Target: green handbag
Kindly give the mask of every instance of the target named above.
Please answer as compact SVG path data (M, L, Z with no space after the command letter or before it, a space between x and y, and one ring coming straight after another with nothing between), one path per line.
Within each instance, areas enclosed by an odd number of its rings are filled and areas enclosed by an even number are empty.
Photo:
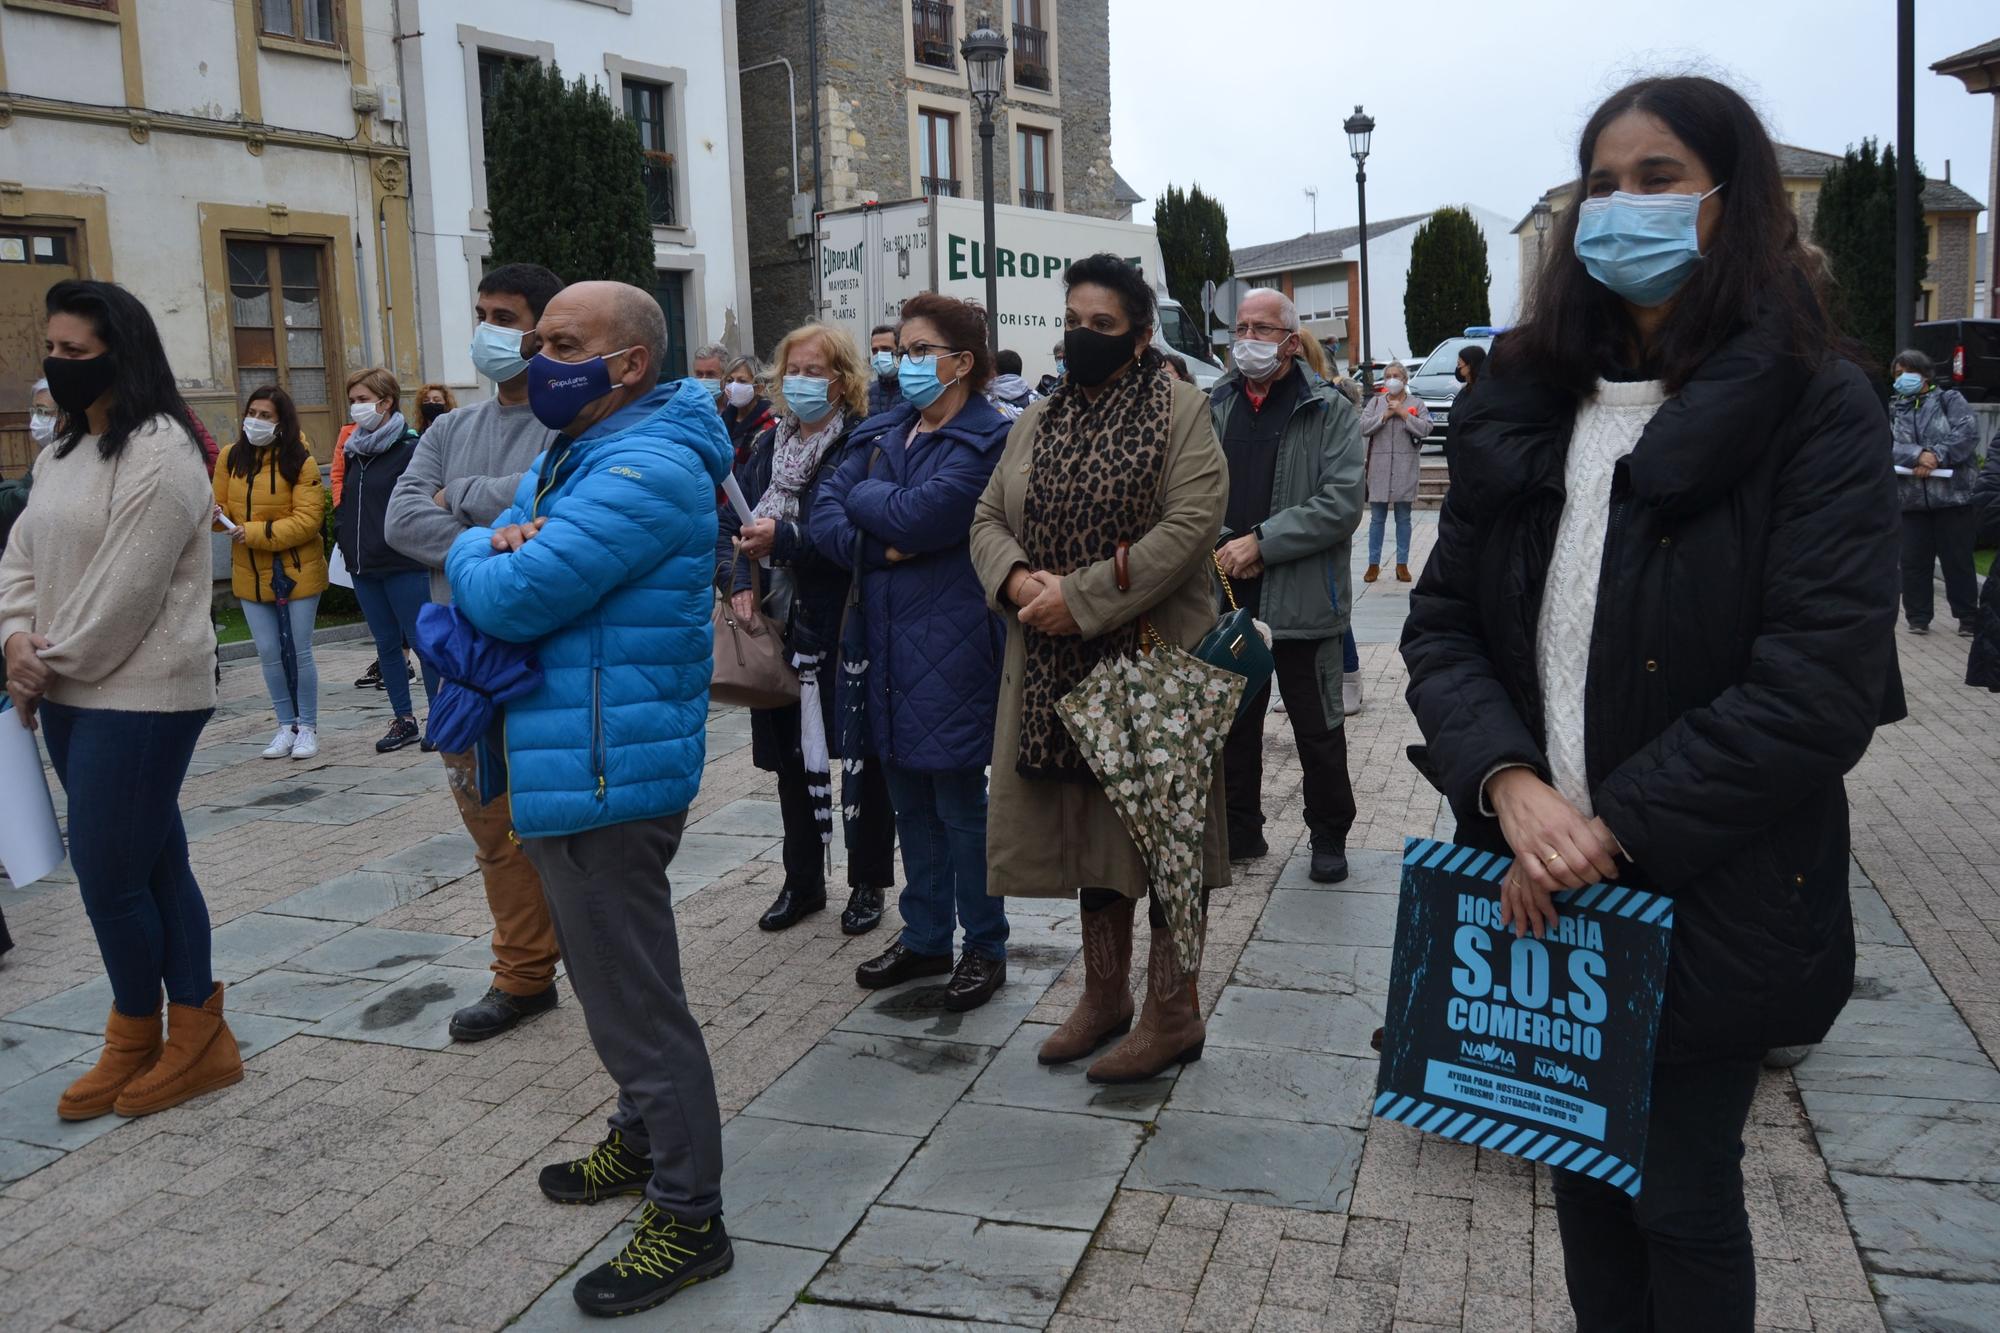
M1216 559L1215 570L1230 608L1193 651L1194 656L1206 663L1245 677L1248 682L1238 708L1239 717L1269 683L1275 671L1275 660L1271 649L1259 631L1251 612L1237 604L1230 581Z

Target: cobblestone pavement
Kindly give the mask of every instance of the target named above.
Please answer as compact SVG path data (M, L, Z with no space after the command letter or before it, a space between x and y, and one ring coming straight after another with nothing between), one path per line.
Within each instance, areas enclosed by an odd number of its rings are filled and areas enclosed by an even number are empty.
M1358 804L1351 882L1312 887L1298 858L1275 853L1215 896L1201 998L1213 1015L1205 1059L1153 1085L1110 1091L1035 1065L1032 1050L1081 985L1072 904L1013 904L1009 986L980 1012L946 1015L932 985L864 996L850 973L891 936L841 937L832 911L774 937L754 925L781 880L774 785L751 767L743 715L714 715L710 766L673 874L688 986L713 1054L725 1120L725 1196L739 1261L729 1277L688 1291L635 1326L829 1331L1021 1326L1064 1330L1569 1329L1546 1172L1365 1117L1374 1075L1366 1038L1380 1017L1401 839L1450 831L1437 799L1402 756L1413 736L1393 644L1408 590L1389 582L1364 590L1355 611L1370 706L1348 725ZM182 798L246 1067L244 1083L156 1117L62 1125L54 1098L93 1056L109 998L85 916L64 878L2 898L19 945L0 970L0 1329L579 1328L569 1280L622 1241L630 1210L549 1206L533 1185L539 1166L596 1141L613 1096L572 1003L490 1044L451 1047L443 1019L485 987L487 911L470 852L432 755L372 753L387 714L378 694L349 690L365 650L323 648L323 753L310 765L259 761L270 723L255 664L233 664ZM2000 734L1991 697L1963 690L1960 642L1936 635L1903 643L1914 719L1885 732L1855 778L1855 893L1864 936L1857 998L1833 1036L1797 1073L1767 1073L1753 1112L1746 1169L1760 1264L1761 1329L1989 1328L2000 1303L2000 1084L1995 921L2000 921ZM1273 717L1265 792L1274 849L1301 838L1295 747ZM1418 561L1435 528L1419 517Z

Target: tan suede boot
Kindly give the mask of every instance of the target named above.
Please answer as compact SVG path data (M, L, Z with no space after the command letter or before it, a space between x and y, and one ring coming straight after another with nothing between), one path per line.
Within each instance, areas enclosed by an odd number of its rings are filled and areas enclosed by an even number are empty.
M1085 979L1082 996L1064 1023L1039 1047L1038 1061L1044 1065L1065 1064L1092 1053L1113 1037L1129 1032L1135 1011L1129 981L1136 901L1123 898L1096 911L1081 911Z
M161 1111L193 1097L240 1081L244 1073L236 1041L222 1014L224 986L217 981L208 1000L199 1008L169 1003L167 1041L156 1063L145 1073L126 1085L113 1107L121 1116L134 1117Z
M1380 565L1371 563L1364 572L1363 581L1371 584L1377 581L1380 575Z
M159 1011L141 1018L123 1015L114 1008L110 1011L105 1032L105 1043L95 1067L69 1086L58 1101L58 1116L67 1122L94 1119L112 1111L116 1100L128 1084L151 1068L162 1051L162 1020Z
M1205 1026L1200 1016L1195 974L1182 972L1177 963L1169 930L1155 927L1151 933L1147 995L1137 1026L1115 1049L1092 1065L1087 1074L1089 1081L1100 1084L1136 1083L1151 1079L1175 1063L1186 1064L1200 1059L1205 1041Z

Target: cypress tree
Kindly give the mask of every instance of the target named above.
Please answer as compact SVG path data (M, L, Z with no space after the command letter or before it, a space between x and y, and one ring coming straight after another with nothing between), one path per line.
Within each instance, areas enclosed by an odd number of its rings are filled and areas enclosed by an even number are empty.
M566 84L558 68L528 61L502 75L485 132L492 265L526 261L543 265L571 281L598 279L622 281L650 291L657 285L652 234L643 179L643 153L636 129L601 90L583 77Z
M1834 283L1833 302L1835 317L1844 331L1860 343L1877 365L1886 366L1896 352L1895 269L1895 149L1870 140L1848 150L1840 163L1829 168L1819 192L1812 230L1813 241L1824 251ZM1921 282L1927 270L1927 228L1920 225L1915 241L1916 278Z
M1155 203L1154 224L1162 254L1168 291L1193 318L1201 317L1201 290L1207 280L1222 285L1233 273L1226 212L1220 202L1204 193L1197 184L1185 192L1171 185ZM1204 341L1209 329L1203 328Z
M1490 324L1489 288L1491 282L1485 238L1469 210L1461 207L1439 209L1420 227L1413 241L1404 302L1405 323L1412 356L1423 356L1447 338L1460 335L1466 327Z

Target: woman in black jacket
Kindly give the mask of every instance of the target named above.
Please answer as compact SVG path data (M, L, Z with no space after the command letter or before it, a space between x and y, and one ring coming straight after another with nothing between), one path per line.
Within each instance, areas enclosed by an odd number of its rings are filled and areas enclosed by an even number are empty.
M1764 1050L1821 1039L1851 991L1854 959L1845 773L1863 754L1878 723L1902 716L1893 640L1897 595L1897 515L1881 405L1861 372L1842 357L1807 265L1767 132L1740 95L1706 78L1642 80L1611 96L1586 125L1577 156L1584 202L1561 215L1524 325L1501 338L1454 428L1453 487L1402 638L1411 703L1429 745L1419 761L1454 806L1460 841L1516 857L1503 888L1504 920L1539 934L1554 920L1550 894L1606 880L1672 895L1677 902L1641 1193L1636 1199L1577 1173L1553 1173L1570 1293L1581 1332L1648 1327L1749 1333L1756 1280L1740 1170L1741 1138Z
M851 338L827 325L809 324L787 334L774 352L773 425L761 433L735 474L752 515L746 524L726 501L720 510L716 568L740 619L753 614L752 568L767 557L772 568L763 575L767 614L780 621L791 653L824 659L816 672L822 729L830 752L839 752L833 667L851 576L816 551L808 521L820 486L838 471L852 430L865 416L867 379ZM815 794L804 760L802 707L751 711L753 763L777 776L784 840L785 878L778 896L758 922L766 931L784 930L827 904L827 851L836 814L829 789ZM860 845L848 847L849 901L841 919L844 934L863 935L880 924L886 888L894 884L894 826L884 772L878 763L864 762L858 777ZM774 576L783 586L772 596Z
M379 675L394 712L393 724L376 745L377 752L390 752L419 741L421 733L413 709L408 677L402 658L403 645L416 643L416 615L429 600L428 569L390 545L384 533L389 497L413 456L420 436L399 411L400 386L391 372L380 367L354 372L347 384L350 417L355 427L342 442L345 457L336 513L336 540L352 580L353 590L377 646ZM433 697L438 683L428 663L422 667L426 699Z

